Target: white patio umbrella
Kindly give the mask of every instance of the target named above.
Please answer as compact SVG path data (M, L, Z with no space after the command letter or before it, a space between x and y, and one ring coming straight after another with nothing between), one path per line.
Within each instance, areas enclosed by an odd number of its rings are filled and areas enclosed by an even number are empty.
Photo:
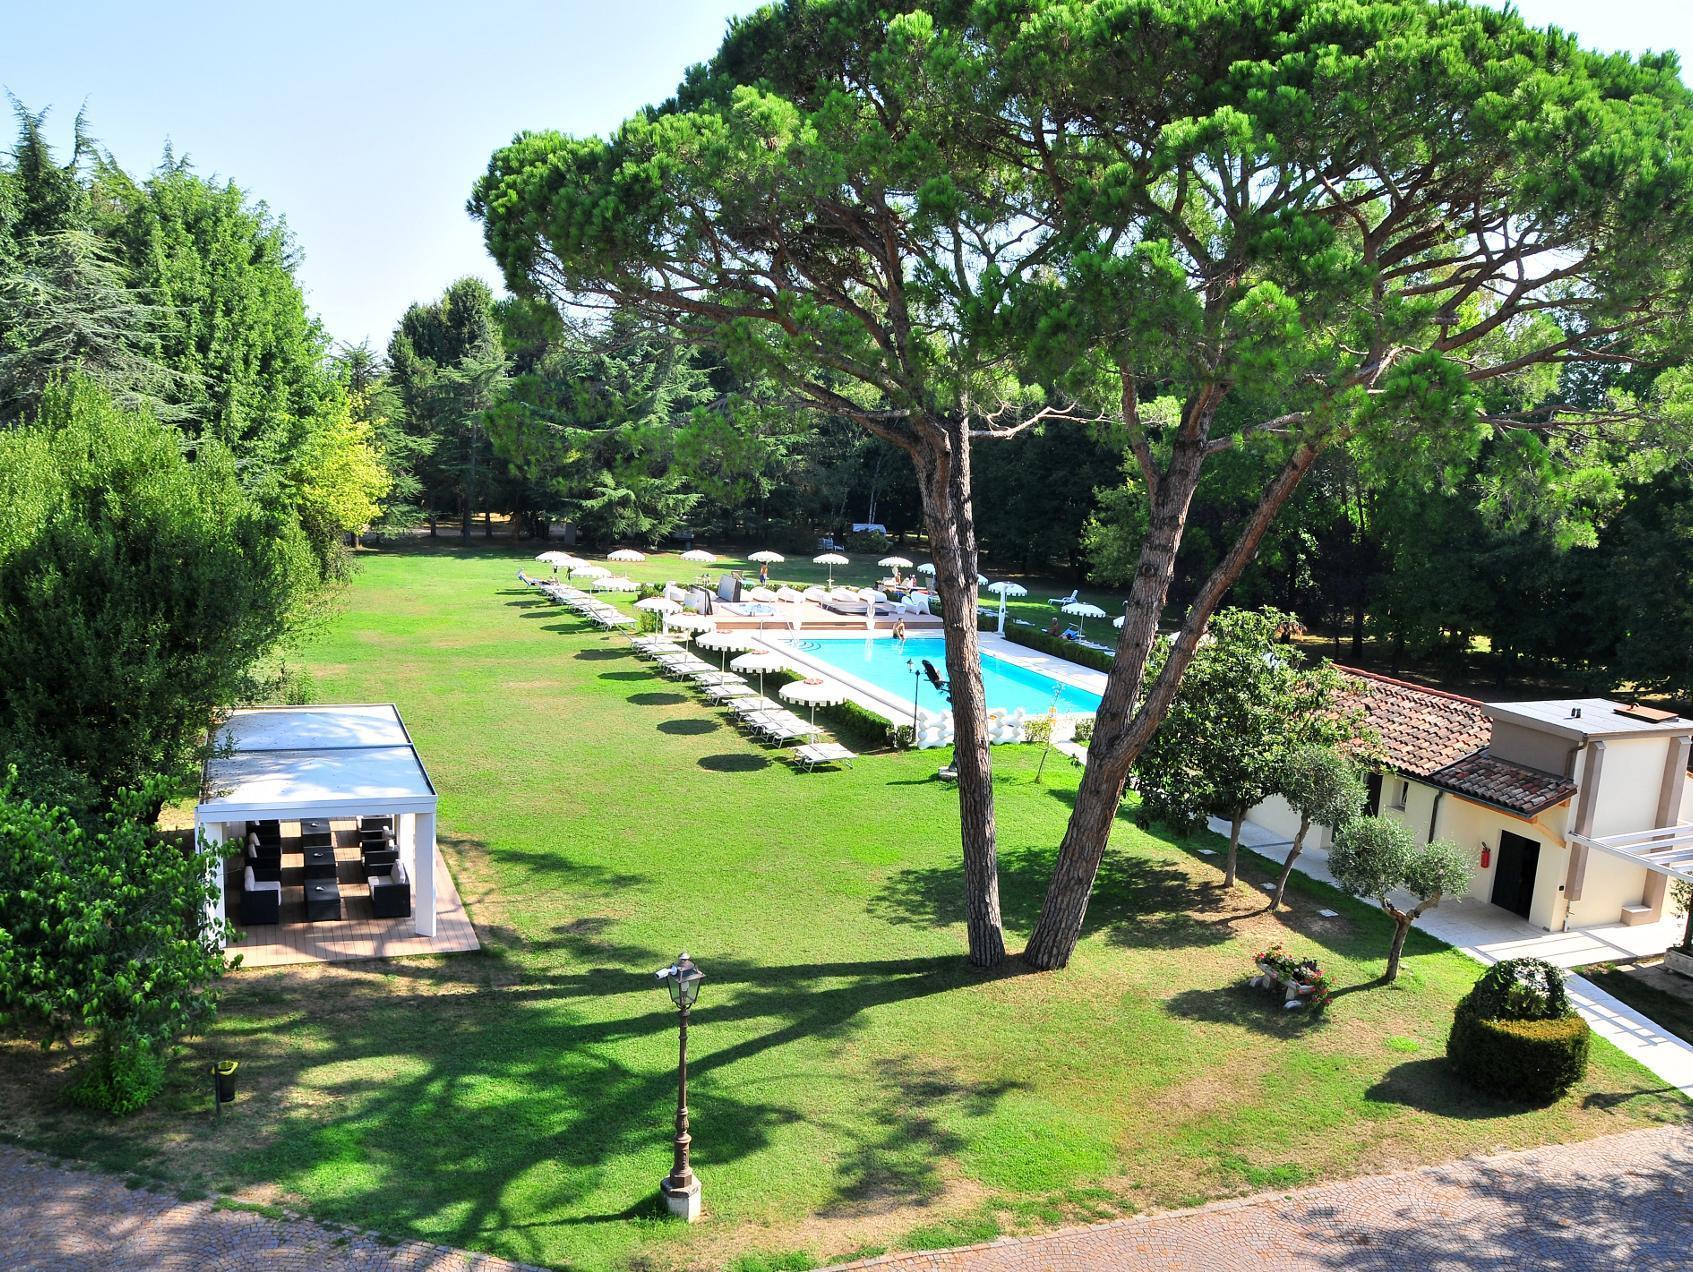
M911 560L898 556L890 556L890 557L879 560L877 564L883 567L910 568L912 564Z
M604 590L626 593L638 591L640 586L635 580L622 576L614 576L599 580L597 586Z
M815 728L815 714L817 706L834 706L846 700L843 688L819 679L806 679L785 684L778 690L782 699L811 706L810 723Z
M635 608L659 614L672 614L680 612L683 608L679 603L662 596L651 596L635 602Z
M833 568L838 565L844 566L850 564L850 559L840 553L823 553L813 558L813 563L826 565L828 569L828 586L833 587L832 572Z
M917 572L931 577L937 573L937 567L931 562L924 562L916 567Z
M666 626L673 630L682 630L692 632L710 632L716 627L716 620L708 615L687 612L666 616L665 621Z
M1022 596L1027 595L1027 589L1020 584L1010 581L1001 581L994 583L988 584L987 589L991 592L998 593L999 599L997 632L1003 635L1006 613L1005 603L1008 596Z
M759 690L761 697L764 692L764 677L767 672L785 670L788 661L781 655L768 651L759 650L742 654L729 663L729 667L738 672L757 672L760 679Z
M702 549L692 549L681 554L679 560L695 563L708 564L715 562L717 558L711 553Z
M727 671L727 653L732 652L740 653L762 648L756 638L749 633L713 630L699 636L694 643L699 647L722 652L724 656L720 661L720 669Z
M1102 618L1107 617L1106 612L1099 607L1090 603L1077 601L1066 605L1061 608L1063 613L1075 616L1084 621L1078 624L1078 632L1085 632L1085 621L1087 617Z
M645 554L633 549L619 548L607 554L607 560L618 562L637 563L647 560Z
M750 553L747 559L754 562L767 563L782 563L786 560L782 555L770 550L761 550Z
M607 577L613 574L611 570L603 566L587 562L577 562L570 567L570 572L573 577L577 577L590 579Z

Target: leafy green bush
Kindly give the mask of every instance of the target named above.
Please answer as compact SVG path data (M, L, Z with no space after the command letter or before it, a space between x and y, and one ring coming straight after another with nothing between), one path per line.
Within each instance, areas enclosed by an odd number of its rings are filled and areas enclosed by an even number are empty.
M151 775L179 776L191 770L199 738L214 708L248 698L255 686L254 669L301 611L318 575L304 538L287 509L263 506L243 491L231 456L212 439L201 438L191 463L176 432L146 416L120 410L93 383L77 380L48 388L37 421L0 432L0 705L0 765L24 755L42 754L87 777L103 796L138 786Z
M1023 741L1032 744L1045 744L1051 741L1055 720L1051 712L1039 716L1028 718L1023 725Z
M1011 641L1089 668L1109 673L1114 663L1114 653L1089 647L1048 635L1039 629L1008 623L1004 635Z
M1571 1009L1562 970L1539 959L1514 959L1493 965L1457 1006L1447 1048L1448 1059L1475 1088L1505 1098L1540 1104L1551 1102L1565 1093L1585 1074L1591 1034L1586 1022Z
M855 553L882 556L888 555L892 545L891 540L884 534L873 532L851 532L843 537L841 551L848 553Z
M1092 715L1076 721L1073 737L1076 744L1085 745L1090 742L1094 732L1096 720Z
M218 891L212 879L218 857L204 846L185 847L154 834L140 819L144 809L159 797L155 789L121 793L98 832L80 826L64 808L50 808L17 795L9 778L0 787L0 1023L32 1033L44 1048L90 1034L93 1042L78 1051L80 1069L69 1091L71 1099L122 1114L145 1104L162 1086L166 1053L177 1037L206 1023L216 1007L207 989L225 970L224 923L205 916Z
M1491 966L1475 984L1467 998L1476 1014L1483 1018L1502 1020L1541 1020L1564 1018L1572 1012L1563 973L1554 965L1539 959L1521 958L1502 961Z
M1585 1020L1575 1014L1555 1019L1503 1020L1481 1017L1459 1007L1448 1043L1448 1057L1466 1080L1478 1089L1497 1096L1533 1104L1548 1104L1565 1094L1587 1071L1591 1032Z

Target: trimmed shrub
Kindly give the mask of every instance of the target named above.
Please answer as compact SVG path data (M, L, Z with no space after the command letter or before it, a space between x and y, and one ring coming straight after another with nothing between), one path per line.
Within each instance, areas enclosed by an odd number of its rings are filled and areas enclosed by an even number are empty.
M1448 1043L1448 1057L1471 1085L1489 1094L1533 1104L1547 1104L1563 1096L1584 1076L1588 1062L1591 1033L1586 1021L1576 1014L1553 1019L1491 1019L1475 1015L1460 1005Z
M1476 1089L1504 1098L1537 1104L1549 1103L1566 1093L1586 1073L1591 1035L1587 1023L1571 1008L1562 971L1553 965L1538 959L1505 960L1488 969L1457 1007L1447 1047L1448 1058L1461 1075Z
M1539 959L1523 958L1502 961L1490 967L1476 983L1467 998L1477 1015L1483 1018L1503 1020L1542 1020L1564 1018L1572 1012L1562 972L1554 965Z
M1109 673L1114 663L1114 653L1095 649L1048 635L1039 629L1008 623L1004 636L1015 643L1097 670Z

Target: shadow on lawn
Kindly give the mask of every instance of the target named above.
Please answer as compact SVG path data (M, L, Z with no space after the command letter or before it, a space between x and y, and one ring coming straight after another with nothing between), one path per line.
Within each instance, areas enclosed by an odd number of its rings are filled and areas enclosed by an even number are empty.
M384 1230L535 1258L549 1250L523 1234L568 1225L617 1222L647 1214L654 1182L668 1164L667 1128L673 1111L675 1014L651 975L670 953L617 943L609 920L556 928L553 940L561 953L618 958L623 965L533 971L492 990L473 959L342 966L328 975L292 982L251 1029L229 1023L206 1046L238 1050L254 1097L249 1118L217 1170L314 1195L313 1213ZM709 961L710 991L696 1010L690 1038L690 1103L701 1172L763 1150L779 1127L828 1114L788 1104L758 1066L744 1078L737 1066L795 1044L794 1065L815 1064L818 1044L850 1038L878 1008L938 994L972 991L985 978L950 954L928 958L760 966L725 957ZM839 1204L906 1204L939 1191L938 1162L961 1147L934 1115L943 1102L984 1114L1013 1084L967 1085L912 1060L876 1061L884 1116L829 1127L839 1144ZM311 1099L299 1099L305 1074Z
M1272 1037L1287 1039L1305 1034L1325 1021L1324 1013L1305 1009L1287 1010L1271 994L1244 984L1237 983L1210 989L1191 989L1175 994L1165 1002L1165 1010L1172 1015L1189 1020L1237 1025Z
M1123 947L1172 949L1225 943L1233 937L1232 921L1242 916L1216 916L1221 894L1219 886L1198 880L1177 865L1111 851L1103 859L1087 915L1088 930L1108 930L1110 941ZM938 866L906 869L892 876L870 903L871 912L891 922L944 927L964 922L964 898L961 862ZM1053 849L1006 850L1000 857L1001 906L1007 928L1028 931L1035 922L1052 871Z
M676 705L689 701L688 697L684 694L672 692L651 692L632 695L626 700L632 704L647 706L665 706Z
M771 760L764 754L739 752L710 755L701 757L696 762L700 768L716 772L741 773L761 770L770 766Z
M682 736L696 736L716 732L724 727L720 721L713 719L690 719L663 720L656 726L658 731L666 734Z

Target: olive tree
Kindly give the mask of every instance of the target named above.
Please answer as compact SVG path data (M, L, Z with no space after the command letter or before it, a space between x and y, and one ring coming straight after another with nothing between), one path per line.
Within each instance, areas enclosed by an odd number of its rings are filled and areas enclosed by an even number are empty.
M1336 746L1305 746L1287 755L1277 776L1277 790L1300 818L1281 872L1277 880L1269 908L1273 911L1282 906L1287 882L1313 825L1326 825L1338 833L1362 812L1367 795L1362 769Z
M1399 821L1374 816L1355 819L1339 830L1329 857L1329 869L1343 889L1357 896L1374 898L1395 925L1383 981L1390 984L1397 979L1403 947L1413 921L1426 911L1436 907L1444 896L1463 892L1472 876L1472 866L1466 852L1452 841L1438 840L1419 846L1412 832ZM1415 904L1402 908L1391 895L1397 891L1409 893Z

